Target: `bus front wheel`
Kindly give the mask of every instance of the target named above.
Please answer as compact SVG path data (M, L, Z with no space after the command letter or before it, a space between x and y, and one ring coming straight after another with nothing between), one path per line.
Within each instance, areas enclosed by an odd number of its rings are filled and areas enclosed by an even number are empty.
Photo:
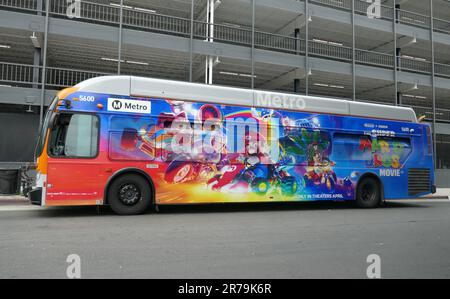
M141 176L134 174L126 174L128 175L123 175L114 180L111 184L108 191L108 202L111 208L116 214L123 215L137 215L142 214L148 210L151 204L152 193L148 182Z
M364 177L359 183L357 188L356 197L356 203L359 208L371 209L381 206L381 187L379 182L375 178L371 177Z

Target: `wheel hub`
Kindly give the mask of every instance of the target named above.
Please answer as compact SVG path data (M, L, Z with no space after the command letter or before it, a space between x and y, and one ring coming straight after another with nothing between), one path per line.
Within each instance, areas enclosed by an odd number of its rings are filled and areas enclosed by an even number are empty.
M132 184L124 184L119 190L119 198L122 203L126 205L130 206L134 205L139 202L141 198L141 194L139 189L136 185Z
M373 187L369 185L364 185L362 189L362 199L365 201L372 201L374 199L375 195L375 191Z

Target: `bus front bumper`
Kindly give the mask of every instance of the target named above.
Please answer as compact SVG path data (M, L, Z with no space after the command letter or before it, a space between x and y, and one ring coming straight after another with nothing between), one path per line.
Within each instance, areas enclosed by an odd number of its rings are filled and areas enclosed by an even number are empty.
M434 184L432 187L432 191L431 189L432 193L432 194L436 194L437 192L437 188Z
M28 198L33 205L37 205L41 206L42 204L42 190L43 192L42 188L36 188L29 192Z

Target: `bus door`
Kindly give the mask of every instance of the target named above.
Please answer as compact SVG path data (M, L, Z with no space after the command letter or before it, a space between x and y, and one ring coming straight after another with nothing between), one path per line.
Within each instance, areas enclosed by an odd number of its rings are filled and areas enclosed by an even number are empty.
M102 203L100 182L99 177L99 166L96 160L99 153L99 117L89 114L77 114L61 113L56 117L49 137L48 148L49 159L48 164L47 192L46 205L90 205Z

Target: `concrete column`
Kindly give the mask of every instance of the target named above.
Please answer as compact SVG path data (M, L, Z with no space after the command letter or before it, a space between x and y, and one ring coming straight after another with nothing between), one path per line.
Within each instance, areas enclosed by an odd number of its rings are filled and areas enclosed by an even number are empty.
M33 59L33 67L34 65L33 72L33 88L38 88L39 84L40 68L40 67L42 63L42 50L39 48L34 48Z
M400 16L400 12L399 10L401 9L400 4L396 4L395 7L395 17L396 23L399 23Z
M297 55L299 55L301 54L301 50L300 33L300 28L295 28L294 32L295 40L296 38L295 48ZM300 80L299 78L295 78L294 81L294 91L295 93L299 93L300 91ZM306 21L307 23L307 18Z
M299 93L300 91L300 79L294 79L294 91L295 93Z
M294 36L296 40L295 47L295 48L297 55L299 55L301 51L300 33L300 28L295 28L294 32Z
M397 106L401 106L403 104L402 102L403 96L402 92L397 92Z
M402 49L400 48L396 48L396 56L397 66L397 70L395 71L400 71L402 66L401 65L401 61Z

